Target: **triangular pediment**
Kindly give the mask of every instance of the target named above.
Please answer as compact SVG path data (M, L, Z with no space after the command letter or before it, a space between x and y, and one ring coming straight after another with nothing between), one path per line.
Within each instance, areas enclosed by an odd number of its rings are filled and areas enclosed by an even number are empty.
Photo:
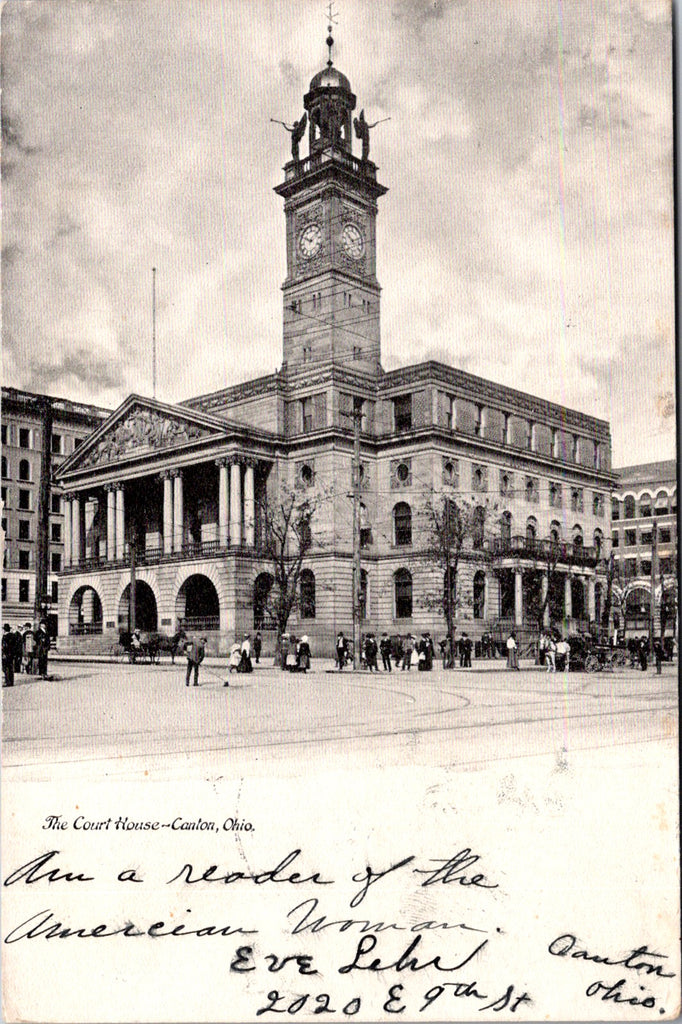
M221 436L225 431L225 425L204 414L134 396L130 396L60 468L62 473L104 466L184 446L203 439Z

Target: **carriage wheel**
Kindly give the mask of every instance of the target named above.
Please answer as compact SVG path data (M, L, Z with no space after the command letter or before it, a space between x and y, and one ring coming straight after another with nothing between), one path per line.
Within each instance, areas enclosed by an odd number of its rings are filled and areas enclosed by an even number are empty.
M599 671L601 667L599 660L594 654L590 654L586 659L585 664L585 672L592 672Z
M613 663L615 667L622 668L626 666L627 662L626 652L622 650L617 650L614 655L613 659Z

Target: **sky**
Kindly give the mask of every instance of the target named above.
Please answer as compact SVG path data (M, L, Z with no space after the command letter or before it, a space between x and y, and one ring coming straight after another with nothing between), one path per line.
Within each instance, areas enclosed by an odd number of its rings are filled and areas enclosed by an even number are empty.
M378 277L382 287L382 360L385 370L431 358L611 421L615 466L675 457L675 353L671 7L657 0L338 0L333 61L347 75L369 122L391 117L372 132L371 155L389 192L378 202ZM95 0L12 0L2 11L3 215L3 384L115 408L130 392L152 394L152 267L156 267L157 398L173 402L272 372L281 365L285 242L282 200L272 191L289 156L289 135L269 118L299 118L310 79L326 62L327 6L319 0Z

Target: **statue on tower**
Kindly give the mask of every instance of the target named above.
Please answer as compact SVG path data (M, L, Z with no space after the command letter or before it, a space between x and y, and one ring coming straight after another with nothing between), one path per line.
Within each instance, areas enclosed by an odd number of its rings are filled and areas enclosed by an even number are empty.
M270 118L273 123L277 123L283 126L291 135L291 147L292 157L295 162L299 162L299 146L305 132L307 124L307 115L305 111L299 120L293 122L293 124L290 128L284 121Z
M369 159L370 138L370 130L385 121L391 120L389 116L371 124L367 123L364 114L364 109L362 109L359 116L354 119L354 124L356 136L362 143L362 147L361 158L364 163Z

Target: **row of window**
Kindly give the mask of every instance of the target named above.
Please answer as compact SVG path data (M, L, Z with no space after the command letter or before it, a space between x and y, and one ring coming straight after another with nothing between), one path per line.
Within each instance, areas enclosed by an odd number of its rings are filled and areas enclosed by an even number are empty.
M35 440L36 432L33 428L17 427L11 424L1 424L1 442L3 446L15 445L21 448L31 450L35 448ZM53 432L51 436L51 453L57 455L67 455L67 436ZM73 437L73 451L83 442L84 438L80 437Z
M18 589L18 599L19 603L30 603L30 590L31 581L28 579L20 579ZM53 604L58 603L58 582L54 581L50 585L50 597ZM1 598L3 603L8 601L8 579L2 576L2 581Z
M30 570L34 564L34 554L32 549L25 549L21 548L12 553L6 546L3 551L3 568L17 568L22 571ZM50 557L50 572L59 574L62 570L62 553L52 551Z
M662 516L677 513L676 494L669 496L666 491L660 490L653 501L651 495L647 493L641 495L638 504L633 495L626 495L622 502L616 498L612 498L612 520L620 520L622 511L622 519L648 518L653 515Z
M624 558L621 563L623 578L628 580L636 578L640 576L649 577L651 574L652 564L650 558ZM670 555L659 559L658 566L658 573L665 575L673 575L676 570L675 561Z
M18 479L21 481L31 482L33 479L31 463L26 459L19 460L18 475ZM1 475L3 480L11 479L11 469L9 460L4 454L1 458Z
M18 509L24 511L33 511L33 502L32 491L27 489L19 489L18 494ZM52 492L50 502L50 509L51 513L57 515L62 513L62 500L61 495ZM11 508L9 488L3 486L1 492L1 497L2 503L5 508Z
M635 529L627 529L623 531L623 546L628 547L632 547L639 545L651 546L653 541L653 533L651 529L640 529L638 538L638 531ZM659 544L670 544L672 539L672 531L670 527L662 527L657 531ZM615 531L612 535L612 547L619 547L619 534Z

